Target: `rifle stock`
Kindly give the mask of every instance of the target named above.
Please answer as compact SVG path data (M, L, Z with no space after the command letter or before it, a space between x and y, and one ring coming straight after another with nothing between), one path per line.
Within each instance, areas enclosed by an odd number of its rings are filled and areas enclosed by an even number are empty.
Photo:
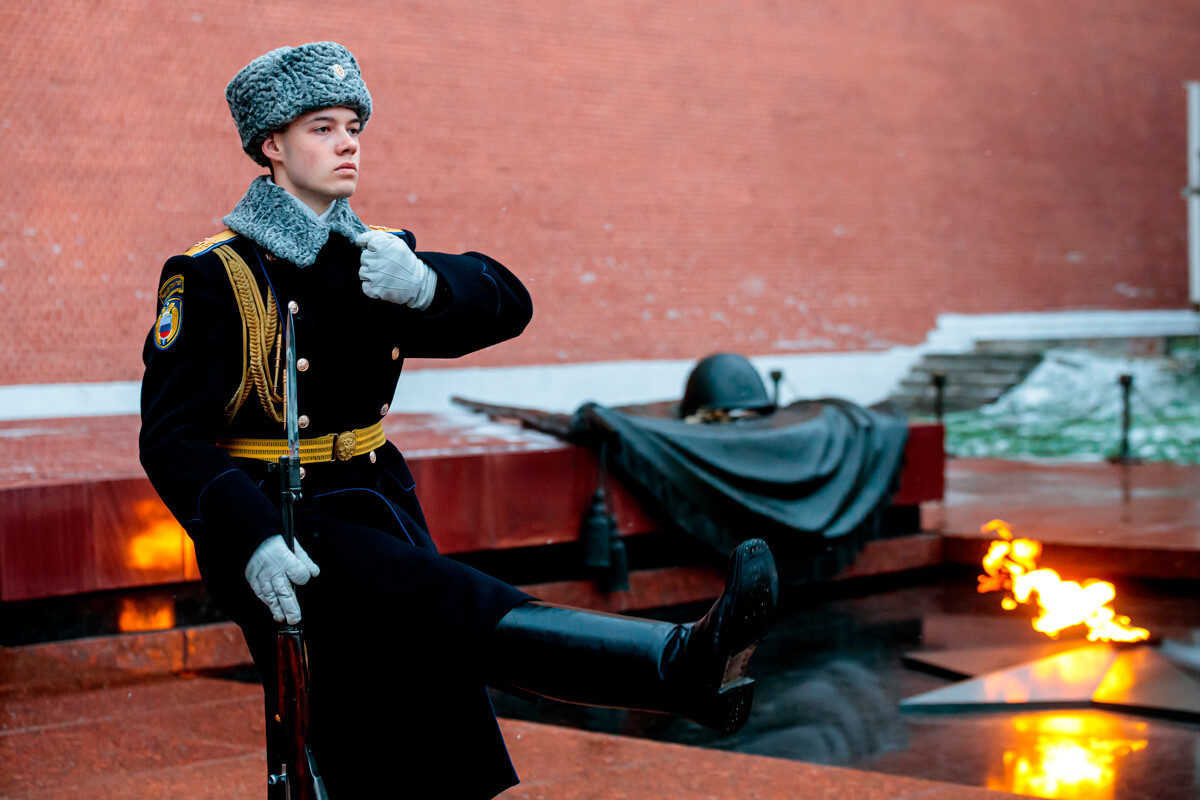
M323 782L317 770L315 761L307 744L310 723L309 702L309 683L307 653L302 631L294 626L286 626L280 629L277 639L277 656L279 667L279 682L278 693L279 723L282 728L282 746L280 775L285 786L285 796L290 800L327 800Z

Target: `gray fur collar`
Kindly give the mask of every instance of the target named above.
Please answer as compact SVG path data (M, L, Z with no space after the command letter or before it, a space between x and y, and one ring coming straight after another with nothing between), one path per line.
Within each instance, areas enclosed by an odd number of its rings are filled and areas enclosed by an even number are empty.
M346 198L338 199L324 221L281 187L268 182L265 175L253 180L247 192L222 222L235 232L247 238L277 256L302 267L312 266L331 232L338 233L352 240L369 228L352 211Z

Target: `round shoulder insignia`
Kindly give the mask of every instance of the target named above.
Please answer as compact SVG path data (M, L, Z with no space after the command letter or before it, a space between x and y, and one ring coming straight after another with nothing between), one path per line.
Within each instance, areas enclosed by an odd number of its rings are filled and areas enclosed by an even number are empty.
M161 350L165 350L174 342L178 335L181 327L182 303L182 294L174 294L165 298L154 331L154 342L156 347Z

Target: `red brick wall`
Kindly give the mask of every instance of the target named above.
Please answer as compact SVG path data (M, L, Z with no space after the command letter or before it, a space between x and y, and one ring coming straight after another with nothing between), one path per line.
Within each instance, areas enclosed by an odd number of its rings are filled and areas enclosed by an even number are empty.
M426 249L481 249L509 264L528 281L538 307L533 325L520 340L467 360L482 365L694 357L724 347L752 354L881 348L919 342L941 312L1180 307L1186 303L1184 79L1200 77L1200 6L1191 0L1112 4L1072 0L877 2L644 2L406 3L82 2L6 3L0 11L0 140L6 177L0 203L0 384L137 379L141 338L153 321L155 281L163 259L213 232L258 170L241 152L223 100L223 84L250 58L275 46L333 37L357 53L377 108L364 136L364 173L354 207L368 222L410 227Z

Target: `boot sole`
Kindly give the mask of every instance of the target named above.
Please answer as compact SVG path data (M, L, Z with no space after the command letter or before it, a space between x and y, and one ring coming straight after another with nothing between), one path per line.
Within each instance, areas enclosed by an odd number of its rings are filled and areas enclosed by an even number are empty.
M705 707L690 717L693 721L718 731L723 735L729 735L741 729L748 720L752 705L755 680L744 677L712 695Z
M773 616L772 612L774 605L770 597L769 584L764 584L761 591L755 591L747 605L746 614L741 620L748 625L755 624L754 634L749 644L733 653L726 661L725 668L717 692L722 692L745 680L751 658L770 626Z
M724 689L744 676L751 655L769 630L773 621L776 604L777 580L773 560L765 542L761 540L748 540L748 545L743 553L744 560L761 559L763 563L756 565L756 571L750 577L751 585L742 603L734 611L741 635L731 648L733 652L728 659L720 688Z
M690 718L727 736L742 728L748 719L752 704L754 680L746 677L752 655L769 630L774 619L777 593L777 579L773 559L765 542L761 540L748 540L748 544L742 552L743 563L738 569L745 568L745 562L757 559L762 563L748 565L754 570L750 576L751 585L734 613L736 625L741 629L739 639L732 646L733 651L726 660L721 680L703 709Z

